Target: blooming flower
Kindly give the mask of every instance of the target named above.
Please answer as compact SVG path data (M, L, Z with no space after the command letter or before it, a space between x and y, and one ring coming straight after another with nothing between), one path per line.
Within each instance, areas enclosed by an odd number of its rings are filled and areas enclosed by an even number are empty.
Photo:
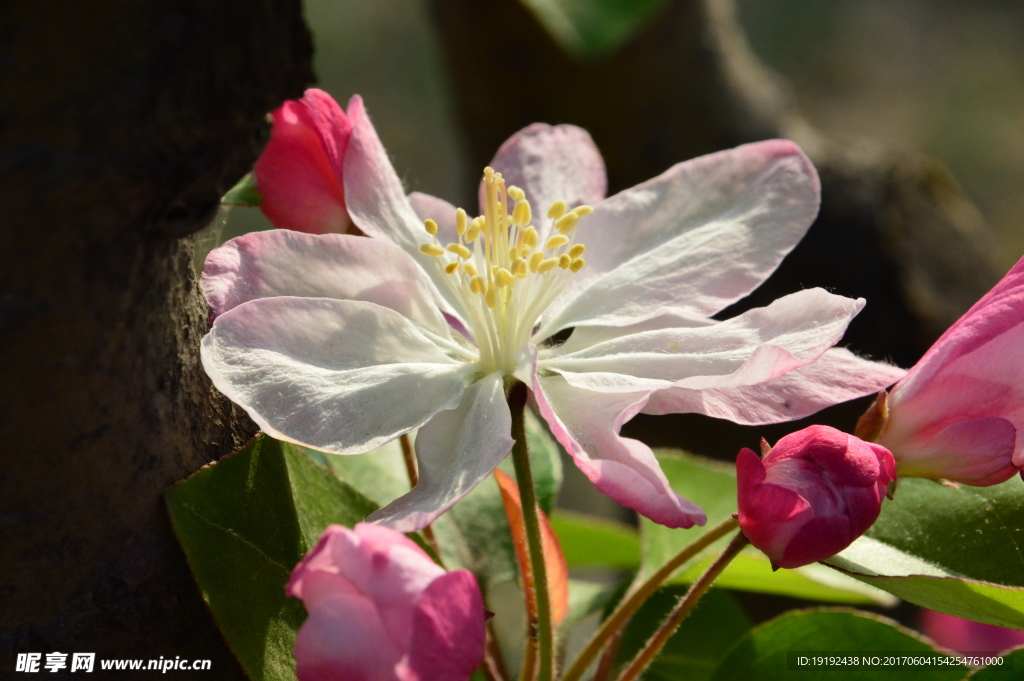
M308 233L346 233L350 224L345 205L342 177L344 157L352 127L351 122L331 96L319 89L307 89L302 99L288 101L272 113L273 123L270 141L254 167L258 189L263 197L260 208L275 226Z
M766 554L775 566L787 568L800 567L829 557L843 550L868 529L878 517L889 483L896 478L893 455L882 446L866 442L828 426L815 425L783 437L761 460L752 450L744 448L737 457L738 517L741 529L752 544Z
M482 598L474 576L467 569L448 572L433 562L416 544L398 532L376 525L363 523L351 530L334 524L326 529L317 544L294 569L285 593L302 599L310 614L296 635L295 654L299 681L466 681L483 660L485 637L485 616Z
M1020 260L1001 281L940 337L886 398L882 396L873 409L880 432L875 440L890 449L896 458L899 475L941 478L977 486L993 485L1009 479L1024 463L1024 259Z
M709 318L759 286L803 235L818 210L819 182L813 167L795 144L778 140L743 146L676 165L660 176L605 200L604 164L587 132L572 126L532 125L501 146L480 187L480 215L473 217L441 200L417 193L407 197L357 96L347 109L353 128L344 163L345 201L355 225L371 238L300 234L281 230L248 234L210 253L201 282L217 321L202 343L202 363L216 385L272 436L343 455L365 452L417 427L418 486L369 518L405 532L423 527L465 495L509 453L511 415L503 393L507 376L526 382L553 433L600 491L664 526L687 527L706 521L702 510L672 491L649 447L618 435L622 425L636 414L695 412L751 425L791 420L892 384L904 372L833 347L865 302L807 289L721 322ZM571 328L567 342L550 340Z

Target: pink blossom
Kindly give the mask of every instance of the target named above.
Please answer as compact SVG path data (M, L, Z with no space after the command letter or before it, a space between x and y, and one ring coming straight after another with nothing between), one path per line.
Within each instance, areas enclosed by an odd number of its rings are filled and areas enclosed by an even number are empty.
M352 129L352 123L331 96L322 90L310 88L301 99L288 101L272 113L273 125L270 141L255 165L257 187L263 198L260 207L274 225L281 228L316 234L346 232L351 222L346 211L343 177L344 157Z
M420 529L449 508L492 472L511 450L511 414L503 391L513 377L527 384L552 431L597 489L651 519L672 528L705 523L704 511L672 490L649 446L619 434L623 424L638 414L699 413L748 425L789 421L890 385L905 372L834 347L865 303L809 288L723 321L712 318L762 283L803 236L818 211L820 183L811 163L793 142L772 139L676 164L659 176L607 198L604 163L588 133L574 126L533 124L506 141L484 173L476 218L438 198L405 192L359 98L347 106L352 132L344 157L345 204L354 224L370 238L273 230L236 238L209 254L201 282L217 321L202 343L202 364L218 389L241 406L271 436L341 455L362 454L415 429L419 485L368 518L404 532Z
M944 648L962 653L1000 653L1024 644L1024 631L1020 631L965 619L929 610L922 610L921 615L921 631Z
M742 449L737 457L738 515L741 529L754 546L764 552L777 567L794 568L827 558L843 550L868 529L877 518L890 481L895 479L894 461L890 452L880 445L866 442L828 426L814 425L781 438L762 461L751 449Z
M294 569L285 593L303 600L309 615L299 632L294 646L299 681L466 681L483 660L485 637L485 616L481 595L474 576L464 569L447 572L432 561L420 547L400 533L381 526L362 523L351 530L335 524L326 528L318 543Z
M976 486L994 485L1011 477L1024 463L1024 259L1020 260L1001 281L949 329L893 389L886 400L887 416L876 441L890 449L896 458L899 475L946 479Z

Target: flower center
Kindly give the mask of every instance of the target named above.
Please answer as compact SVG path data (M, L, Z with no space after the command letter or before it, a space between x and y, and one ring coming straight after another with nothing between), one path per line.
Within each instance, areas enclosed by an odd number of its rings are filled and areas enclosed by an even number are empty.
M484 214L470 220L462 207L456 211L457 241L442 247L437 238L438 225L432 219L425 220L425 228L433 241L420 246L420 252L435 258L436 265L443 273L443 279L462 308L480 352L481 363L486 374L500 369L511 373L515 368L515 352L530 340L537 321L545 309L563 290L571 277L585 266L583 244L575 242L576 229L581 218L594 210L584 204L569 211L565 201L557 201L550 206L546 217L552 221L549 238L541 245L539 231L532 225L533 213L522 189L514 186L506 187L501 174L488 167L484 171ZM508 209L510 201L514 202L511 213Z

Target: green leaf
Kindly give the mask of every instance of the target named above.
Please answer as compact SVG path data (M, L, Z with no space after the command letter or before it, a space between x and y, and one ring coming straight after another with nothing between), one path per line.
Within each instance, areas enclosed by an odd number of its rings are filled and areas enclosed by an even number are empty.
M753 625L750 619L731 595L720 589L713 589L704 595L694 610L681 624L643 674L644 681L676 681L683 678L689 681L707 681L735 642L745 635ZM658 590L635 614L624 632L616 659L616 666L624 665L633 659L685 592L687 588L680 586L671 586Z
M1016 476L1007 482L991 487L952 487L921 479L902 479L893 500L885 503L879 519L867 534L827 563L854 577L916 604L950 614L995 625L1024 629L1024 483Z
M640 542L639 535L635 529L622 523L570 511L558 510L551 517L551 523L560 542L570 568L592 567L602 567L625 570L634 570L640 565Z
M251 172L247 174L221 198L221 204L225 205L251 207L258 207L262 202L263 198L257 187L255 174Z
M709 519L704 527L676 531L641 518L642 560L639 579L645 578L667 562L673 556L707 530L736 512L736 487L734 466L677 451L661 450L655 453L673 488L686 498L702 506ZM855 604L868 603L891 605L896 602L893 598L840 573L819 565L812 565L792 570L772 571L769 560L756 549L748 548L735 559L715 583L722 588L789 596L820 601ZM714 544L691 566L671 581L678 583L693 581L728 541L727 537Z
M1001 656L1001 663L988 665L971 673L967 678L971 681L1018 681L1024 674L1024 648L1019 648Z
M256 681L295 680L292 650L297 630L306 616L301 601L285 597L284 590L292 569L317 540L321 532L332 522L352 527L378 506L311 460L300 448L261 435L243 450L206 467L168 490L166 497L172 525L187 556L196 581L225 638L249 676Z
M795 678L804 677L818 681L845 681L869 678L874 681L960 681L966 674L966 668L959 665L900 666L840 666L790 669L790 655L804 652L837 655L841 653L869 653L880 656L890 652L914 654L934 653L935 649L915 633L881 617L851 610L835 609L812 609L786 613L753 629L735 645L711 677L712 681L734 681L744 679L791 681Z
M563 50L580 60L600 58L613 52L640 31L644 24L653 18L660 9L666 5L666 0L521 0L531 10L549 34Z

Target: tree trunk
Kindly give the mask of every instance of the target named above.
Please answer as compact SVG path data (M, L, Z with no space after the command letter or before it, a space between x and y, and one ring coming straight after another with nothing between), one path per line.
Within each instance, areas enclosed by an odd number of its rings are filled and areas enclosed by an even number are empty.
M214 217L220 196L251 167L267 138L266 113L311 83L311 44L298 0L182 0L165 4L130 0L74 2L7 3L0 36L0 216L0 352L3 389L0 393L4 462L0 475L0 665L11 670L16 652L96 652L98 658L207 658L213 660L213 679L244 678L211 621L169 525L162 495L169 485L242 445L257 430L247 417L212 388L199 364L198 345L209 324L192 268L192 234Z
M991 261L983 221L940 164L932 160L877 152L854 154L837 146L799 116L786 85L753 56L735 19L731 0L673 0L633 39L607 58L582 64L561 51L519 0L432 0L432 5L442 37L474 168L482 169L502 142L515 131L535 121L575 124L588 129L605 158L612 193L657 175L679 161L761 139L784 137L800 142L817 166L823 185L821 214L804 239L757 292L724 312L725 317L807 287L822 286L840 295L867 298L868 306L852 324L843 342L859 352L909 368L948 325L999 279ZM752 429L691 415L652 418L639 415L624 431L659 446L675 446L732 459L741 446L753 447L762 435L773 440L812 421L851 430L864 404L854 403L824 412L805 422Z

